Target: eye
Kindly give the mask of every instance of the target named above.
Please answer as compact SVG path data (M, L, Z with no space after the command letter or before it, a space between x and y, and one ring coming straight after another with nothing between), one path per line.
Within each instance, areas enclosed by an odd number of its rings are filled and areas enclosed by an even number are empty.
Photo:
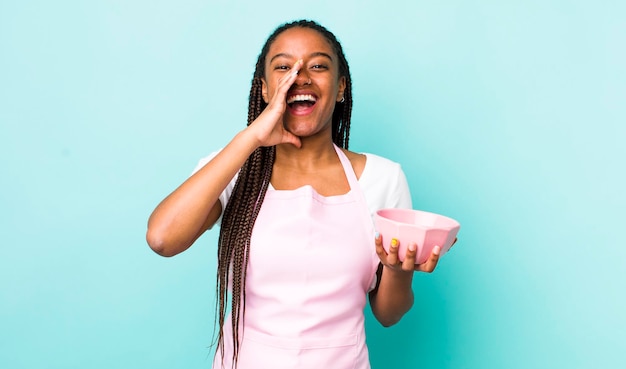
M288 65L280 64L274 67L275 70L288 70L291 68Z
M322 70L326 70L329 68L326 65L322 64L316 64L311 66L311 69Z

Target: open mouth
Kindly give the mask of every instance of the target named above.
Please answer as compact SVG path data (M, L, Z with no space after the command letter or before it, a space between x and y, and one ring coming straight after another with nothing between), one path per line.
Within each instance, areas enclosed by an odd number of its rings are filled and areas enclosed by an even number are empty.
M305 113L310 111L316 103L317 99L315 95L309 94L293 94L295 95L288 96L286 101L290 110L293 112Z

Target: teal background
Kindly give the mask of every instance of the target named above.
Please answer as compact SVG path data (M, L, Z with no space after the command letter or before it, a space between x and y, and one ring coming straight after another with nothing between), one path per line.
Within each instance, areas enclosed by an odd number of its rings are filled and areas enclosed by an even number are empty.
M189 251L168 260L151 252L144 240L147 218L157 203L189 175L199 158L220 147L245 125L247 94L255 59L267 35L282 22L305 17L318 20L339 36L352 67L355 102L350 148L386 156L401 163L409 179L415 208L446 214L462 222L459 241L433 274L415 275L416 305L400 324L385 330L368 313L368 336L373 368L617 368L623 366L626 337L626 298L624 292L624 175L626 106L626 7L622 1L394 1L240 2L187 0L169 1L1 1L0 6L0 364L1 368L209 368L214 302L216 231L208 233Z

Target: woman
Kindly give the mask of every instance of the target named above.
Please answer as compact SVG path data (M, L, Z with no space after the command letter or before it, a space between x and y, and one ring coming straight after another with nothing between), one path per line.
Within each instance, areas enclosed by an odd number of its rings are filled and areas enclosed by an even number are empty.
M147 239L153 250L163 256L171 256L186 250L201 234L221 220L218 250L218 311L220 328L214 368L370 368L365 341L363 309L368 295L374 315L385 327L397 323L413 304L412 280L414 271L432 272L437 264L439 249L435 249L427 262L415 266L415 244L410 245L405 261L399 262L397 240L384 240L391 243L390 253L384 251L382 238L372 229L371 212L384 207L411 207L410 196L404 175L398 164L372 154L358 154L347 150L352 102L350 73L342 48L334 35L317 23L302 20L280 26L267 40L258 59L250 93L248 123L221 151L205 161L190 178L158 205L149 220ZM229 302L232 306L230 316L226 312Z

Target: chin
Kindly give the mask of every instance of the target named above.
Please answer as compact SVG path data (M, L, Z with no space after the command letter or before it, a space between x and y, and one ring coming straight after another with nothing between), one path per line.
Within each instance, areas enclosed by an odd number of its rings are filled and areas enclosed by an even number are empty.
M288 127L287 130L291 133L300 138L307 137L314 135L316 132L308 127Z
M297 136L302 137L309 135L313 133L316 127L312 124L305 122L301 121L297 122L292 121L290 122L285 122L285 129L291 133Z
M291 119L286 120L284 124L285 128L291 133L299 137L306 137L310 136L315 135L321 132L325 129L325 125L320 125L315 118L311 117L308 119L305 117L290 117ZM328 129L333 125L329 122Z

